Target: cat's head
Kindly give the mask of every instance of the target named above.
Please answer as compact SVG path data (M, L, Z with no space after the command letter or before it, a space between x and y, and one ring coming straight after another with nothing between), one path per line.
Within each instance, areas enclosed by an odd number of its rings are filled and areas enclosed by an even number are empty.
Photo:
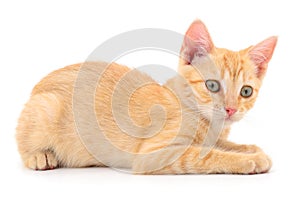
M226 120L225 124L230 124L241 119L253 106L255 102L270 60L277 42L277 37L271 37L255 45L236 52L225 49L215 47L208 31L204 24L200 20L196 20L191 25L186 33L181 51L181 58L179 64L179 73L188 81L192 88L198 102L202 116L208 119L212 116L213 112Z

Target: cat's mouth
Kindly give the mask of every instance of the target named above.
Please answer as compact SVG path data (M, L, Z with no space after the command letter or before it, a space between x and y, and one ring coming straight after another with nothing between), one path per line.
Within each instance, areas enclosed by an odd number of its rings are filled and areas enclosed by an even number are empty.
M225 123L230 124L231 124L240 120L241 118L240 117L235 115L229 116L227 115L225 118Z
M225 122L230 123L234 122L234 120L230 117L225 117Z

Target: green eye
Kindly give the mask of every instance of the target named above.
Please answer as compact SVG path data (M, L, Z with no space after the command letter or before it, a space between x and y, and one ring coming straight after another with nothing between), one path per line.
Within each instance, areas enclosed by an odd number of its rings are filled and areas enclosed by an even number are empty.
M243 86L241 90L240 95L245 98L247 98L251 96L253 92L253 90L251 86Z
M220 83L216 80L207 80L205 83L206 86L209 91L214 92L218 92L220 89Z

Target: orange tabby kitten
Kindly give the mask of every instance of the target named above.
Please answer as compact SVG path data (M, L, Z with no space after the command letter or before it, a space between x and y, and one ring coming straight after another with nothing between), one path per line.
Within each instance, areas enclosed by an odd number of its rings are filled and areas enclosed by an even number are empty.
M169 80L165 85L161 86L145 74L114 63L109 64L102 62L89 62L69 66L51 73L35 86L30 99L21 114L17 130L17 140L20 153L25 166L32 169L41 170L53 169L57 167L73 167L108 166L132 169L133 173L153 174L225 173L246 174L267 172L271 167L271 160L260 148L254 145L244 145L236 144L227 140L231 124L241 119L254 104L269 62L272 56L277 41L277 37L271 37L254 46L237 52L215 47L205 26L201 21L197 20L190 25L183 42L179 64L179 75ZM216 125L215 121L224 121L221 132L214 146L204 157L200 158L201 152L208 147L202 144L208 134L210 128L214 129ZM93 82L97 82L96 87L90 86ZM141 86L141 82L147 82ZM218 118L213 121L212 117Z

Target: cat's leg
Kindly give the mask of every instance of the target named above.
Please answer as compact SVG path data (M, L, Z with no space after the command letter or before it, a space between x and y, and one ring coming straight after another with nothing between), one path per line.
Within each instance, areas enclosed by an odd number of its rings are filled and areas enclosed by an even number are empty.
M263 153L246 154L233 152L229 152L216 149L212 149L207 156L200 160L200 155L201 147L194 146L190 146L187 151L185 146L175 146L171 148L165 150L158 155L154 155L149 158L149 156L138 156L135 160L133 164L133 172L137 174L204 174L217 173L240 174L244 174L265 173L270 169L271 165L269 164L268 157ZM177 158L176 156L179 152L181 155ZM182 155L182 151L186 151L183 154Z
M53 169L57 167L78 167L101 166L105 166L92 156L85 147L76 131L71 109L71 103L68 103L66 96L61 96L57 94L49 93L43 93L32 96L21 113L17 129L17 141L20 154L25 166L32 169L41 170Z
M56 118L57 110L59 107L58 102L54 95L45 93L33 96L25 106L20 116L17 128L17 135L16 135L19 151L25 166L32 169L41 170L53 169L58 166L58 162L55 155L53 151L52 144L53 137L52 133L55 128L53 124Z
M255 145L239 144L234 143L224 139L220 139L215 146L221 150L225 151L229 151L233 152L249 154L258 153L264 153L262 149ZM272 161L268 156L268 161L271 168L272 162Z
M262 149L255 145L239 144L237 144L233 142L223 139L219 139L216 145L216 147L222 150L229 151L233 151L243 153L254 153L263 152Z

